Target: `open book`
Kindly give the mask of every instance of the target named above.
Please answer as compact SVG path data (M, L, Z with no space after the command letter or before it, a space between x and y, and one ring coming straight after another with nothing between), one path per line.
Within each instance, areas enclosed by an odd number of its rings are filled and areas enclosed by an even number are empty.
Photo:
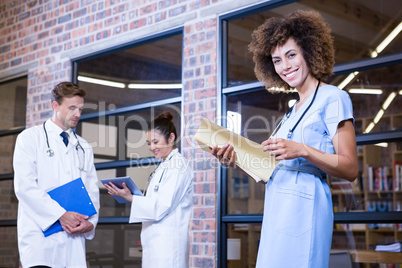
M207 152L211 152L213 147L216 145L220 148L227 143L232 145L236 154L235 164L237 165L251 177L258 182L262 180L264 181L268 181L278 162L275 160L274 156L270 156L269 153L263 151L263 146L257 143L239 135L208 120L209 119L204 118L201 123L194 137L202 149Z

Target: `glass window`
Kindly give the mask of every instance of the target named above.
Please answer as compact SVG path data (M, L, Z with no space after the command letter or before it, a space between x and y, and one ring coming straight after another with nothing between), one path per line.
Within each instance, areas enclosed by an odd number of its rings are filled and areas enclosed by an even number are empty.
M16 139L17 138L17 134L13 134L15 135L0 136L0 174L11 174L13 171L13 157Z
M12 80L0 83L0 107L1 111L0 122L0 130L6 131L17 127L24 128L26 123L27 97L27 78L26 76ZM13 133L0 136L0 174L10 174L13 172L12 167L12 160L17 134L11 134Z
M381 250L391 250L390 247L398 248L401 237L401 229L400 224L379 223L377 224L335 224L333 233L329 267L399 267L395 265L402 263L402 254L398 252L385 252ZM227 225L226 254L226 267L231 268L255 267L261 231L261 224L254 224L236 223ZM338 262L340 258L348 261L343 265Z
M263 212L264 203L265 185L261 183L257 183L250 177L241 172L232 169L228 169L228 179L227 183L228 187L228 214L262 214Z
M14 193L14 185L12 180L0 180L0 187L2 195L1 194L0 207L0 219L3 220L14 220L18 217L17 216L18 201ZM2 229L1 227L0 230Z
M227 230L228 234L226 242L227 252L226 251L227 259L227 268L236 268L255 267L261 230L261 224L242 224L238 223L236 224L227 224Z
M128 168L110 168L98 170L97 171L101 193L101 208L100 217L117 216L129 216L130 212L130 204L120 204L115 201L113 197L109 195L100 181L101 179L118 177L129 176L142 191L144 191L149 177L159 162L155 160L146 143L146 134L145 130L149 121L150 121L164 111L168 111L172 114L178 137L177 144L180 151L181 116L180 103L172 104L137 110L127 113L97 118L81 122L76 131L92 145L94 152L95 163L106 163L116 161L128 161Z
M85 105L81 122L76 131L92 145L99 181L101 209L99 217L129 217L131 204L127 203L118 203L105 189L100 180L106 178L129 176L143 192L146 188L148 178L159 162L148 149L145 131L149 122L163 112L168 111L172 113L178 136L181 132L181 104L177 98L181 97L182 81L182 34L180 33L129 46L106 54L77 62L77 79L80 86L86 89ZM142 250L140 238L141 224L109 224L105 225L99 224L95 238L87 243L87 263L92 266L141 267ZM180 148L180 135L176 145Z
M342 75L334 76L329 79L329 83L342 88L348 92L351 98L353 105L354 115L356 122L356 133L359 134L365 133L395 130L402 128L402 91L400 85L400 74L402 70L402 63L394 65L378 68Z
M143 44L138 45L119 51L77 63L78 81L79 85L87 90L85 113L89 112L111 110L131 105L166 99L181 96L182 48L182 34L176 35Z
M140 268L141 266L142 248L140 238L141 224L127 224L125 225L98 225L96 229L96 234L93 240L86 240L86 253L88 266L93 267L127 267Z
M0 257L1 266L4 267L19 267L19 258L17 240L17 228L16 226L14 227L0 227L1 245L2 243L1 251L2 253Z
M26 118L27 102L27 77L24 76L20 78L0 83L0 104L2 117L1 115L0 120L0 130L9 129L15 127L25 127Z
M401 52L402 50L402 38L386 38L389 36L398 35L402 27L399 9L394 7L400 6L399 0L389 0L385 1L371 0L353 0L345 2L329 1L303 0L294 3L278 7L237 19L228 21L228 46L227 79L226 84L230 86L256 81L253 69L252 55L248 51L248 45L251 40L251 35L253 31L267 19L274 16L284 16L292 11L300 9L305 10L318 10L331 27L334 38L336 51L335 58L336 64L346 63ZM391 39L389 43L386 40Z
M146 142L146 135L145 131L149 122L165 111L170 112L173 116L173 121L175 125L178 137L177 146L180 146L181 120L181 107L179 103L169 105L157 106L150 108L132 111L128 113L113 115L109 115L105 117L98 117L94 119L83 120L76 131L91 144L93 148L95 157L101 162L131 159L136 159L153 156L149 151Z
M245 92L231 94L227 96L227 107L228 125L237 128L238 133L247 138L258 143L267 139L289 108L289 101L298 97L295 93L291 93L287 94L283 93L270 93L266 90L262 88ZM239 171L227 168L228 202L228 214L247 214L262 213L265 189L263 184L257 183L250 177ZM237 114L241 117L232 116Z
M358 146L359 173L357 179L352 183L347 181L329 176L328 183L331 187L333 202L334 212L361 212L363 211L374 212L402 211L402 196L401 192L402 186L402 154L400 141L391 143L381 143L369 145ZM395 236L399 235L395 232Z
M399 243L395 243L401 238L398 224L382 223L378 223L374 224L335 224L333 233L330 263L335 254L341 252L347 251L354 265L360 265L352 267L398 267L394 264L400 264L402 261L402 254L397 251L392 251L391 246L395 247Z

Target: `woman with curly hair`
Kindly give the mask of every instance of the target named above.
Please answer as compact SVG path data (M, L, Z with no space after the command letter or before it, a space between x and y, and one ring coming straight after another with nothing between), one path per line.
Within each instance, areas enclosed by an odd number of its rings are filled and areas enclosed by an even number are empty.
M331 75L334 63L334 55L333 40L330 29L319 13L312 11L296 11L283 18L271 18L254 31L249 49L253 54L256 76L268 88L283 88L288 92L292 87L298 91L299 99L272 133L270 138L262 143L263 149L278 160L279 164L266 184L264 214L256 268L267 267L328 267L332 239L333 221L332 199L330 189L326 181L326 174L351 181L357 177L358 168L352 103L347 93L336 87L321 81ZM214 147L212 153L222 162L233 167L235 153L232 146L227 144L222 151Z

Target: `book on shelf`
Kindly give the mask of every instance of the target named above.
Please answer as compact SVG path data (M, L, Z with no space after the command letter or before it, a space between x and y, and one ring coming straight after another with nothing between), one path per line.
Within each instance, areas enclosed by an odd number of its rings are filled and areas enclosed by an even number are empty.
M368 165L367 166L367 183L368 181L367 186L368 187L367 190L369 191L373 191L373 167Z
M386 166L380 167L375 167L368 165L367 166L367 173L368 187L368 191L384 191L395 190L395 182L394 184L395 179L392 178L390 168Z
M399 161L395 160L393 164L393 182L394 190L397 191L398 191L402 189L401 185L402 181L402 161Z
M235 164L251 177L257 182L262 181L268 181L277 164L274 156L270 156L268 152L263 152L263 146L221 126L218 125L204 118L201 123L194 137L202 150L211 153L213 147L217 145L219 149L226 144L232 145L236 153L235 158Z
M401 252L401 242L395 242L395 243L380 245L376 245L375 250L375 251L390 252Z

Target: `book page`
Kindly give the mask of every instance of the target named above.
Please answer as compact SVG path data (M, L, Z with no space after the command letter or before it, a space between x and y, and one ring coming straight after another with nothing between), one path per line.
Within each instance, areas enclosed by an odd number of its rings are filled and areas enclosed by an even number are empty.
M243 137L204 118L194 137L202 149L207 152L211 153L212 148L216 145L220 148L227 143L231 144L234 148L236 155L235 163L241 168L250 176L256 180L257 182L261 180L268 181L277 164L274 156L270 156L268 152L264 152L262 145Z

